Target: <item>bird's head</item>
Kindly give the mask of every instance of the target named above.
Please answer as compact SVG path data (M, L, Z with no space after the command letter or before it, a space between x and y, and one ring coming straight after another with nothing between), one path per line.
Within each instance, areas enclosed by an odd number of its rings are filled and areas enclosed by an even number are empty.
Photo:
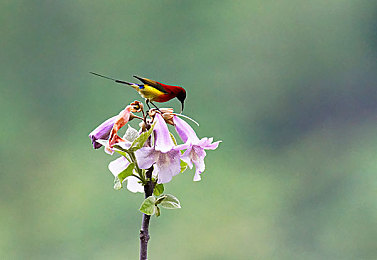
M179 101L180 101L182 106L181 109L181 114L184 108L184 102L186 98L186 93L185 89L184 89L180 87L179 86L179 90L176 96Z

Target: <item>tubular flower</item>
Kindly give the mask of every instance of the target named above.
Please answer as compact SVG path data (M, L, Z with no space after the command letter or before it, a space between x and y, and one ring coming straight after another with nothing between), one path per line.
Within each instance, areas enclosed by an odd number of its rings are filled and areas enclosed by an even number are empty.
M133 108L133 107L129 105L123 110L119 113L114 124L110 134L109 143L109 148L112 148L114 144L120 142L125 141L120 137L119 137L117 133L121 127L122 128L130 119L131 111Z
M180 150L186 149L189 146L185 144L176 146L175 146L173 141L168 130L168 128L164 120L160 114L156 112L155 119L156 123L154 127L154 138L155 142L153 147L144 147L140 149L135 152L138 163L140 168L145 169L149 169L154 163L154 174L158 176L158 183L166 183L171 181L172 177L180 173Z
M116 177L129 166L130 163L128 161L125 157L121 157L109 163L108 167L112 174ZM132 192L134 193L139 192L144 192L144 188L141 183L139 183L137 178L134 176L129 176L125 179L127 182L127 189Z
M91 138L94 149L98 149L103 145L96 141L100 139L108 139L109 136L115 122L117 118L117 116L112 116L114 117L109 118L90 133L89 136Z
M181 159L188 164L191 170L194 164L195 166L195 170L194 181L198 181L201 180L200 174L205 170L205 166L204 159L206 155L205 150L212 150L216 149L221 141L213 142L212 144L213 138L206 138L199 139L194 131L190 126L190 125L183 120L176 116L174 116L173 120L175 124L176 130L183 142L188 146L186 151L182 155Z
M89 134L89 136L92 140L92 142L94 149L98 149L104 144L103 141L99 141L100 139L104 140L109 139L108 144L105 145L106 146L105 151L112 154L112 150L111 149L115 143L124 142L124 140L116 134L120 128L124 126L127 122L131 120L134 116L130 111L134 108L129 105L116 116L114 116L104 122Z

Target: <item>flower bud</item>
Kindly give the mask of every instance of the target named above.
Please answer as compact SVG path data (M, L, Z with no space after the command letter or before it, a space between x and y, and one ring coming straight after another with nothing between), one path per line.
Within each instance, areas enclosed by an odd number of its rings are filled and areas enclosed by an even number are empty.
M153 119L155 115L157 110L154 108L153 108L149 110L148 113L149 117Z
M166 123L174 126L173 116L174 118L173 109L171 108L163 108L161 111L163 112L162 116Z
M136 100L129 105L132 107L131 112L141 112L143 109L143 104L139 101Z
M173 118L174 114L173 115L174 111L173 108L160 108L159 110L155 109L151 109L149 112L149 116L153 119L156 114L156 113L160 113L163 118L165 121L167 123L174 126Z

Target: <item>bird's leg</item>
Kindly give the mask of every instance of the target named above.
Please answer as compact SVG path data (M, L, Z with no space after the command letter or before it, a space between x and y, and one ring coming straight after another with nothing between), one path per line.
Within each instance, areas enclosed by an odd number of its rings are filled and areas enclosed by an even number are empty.
M150 102L158 111L162 113L156 105L151 101Z
M149 106L149 99L146 98L145 100L146 104L147 105L149 110L152 108Z

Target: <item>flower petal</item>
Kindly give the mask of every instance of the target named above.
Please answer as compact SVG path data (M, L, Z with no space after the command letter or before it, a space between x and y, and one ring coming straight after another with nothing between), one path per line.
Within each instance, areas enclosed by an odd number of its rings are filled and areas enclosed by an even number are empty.
M222 142L223 141L218 141L214 143L212 143L213 139L212 137L210 138L205 137L201 139L196 145L200 146L205 149L209 150L213 150L217 148L220 142Z
M190 146L191 148L191 144L187 143L182 144L178 145L173 148L175 150L184 150L189 148Z
M129 164L130 164L126 158L122 156L113 161L109 163L108 168L115 177L117 177L119 174L120 173L127 168Z
M129 104L125 109L120 112L116 118L115 122L111 130L109 140L109 147L112 148L115 143L122 141L125 141L117 135L117 133L119 130L121 128L129 121L132 107Z
M211 143L211 139L213 140L213 138L210 138L205 137L201 139L199 139L201 140L197 142L196 145L203 146L207 145Z
M205 165L204 158L200 160L195 164L195 167L199 169L200 173L204 172L205 168Z
M97 139L99 140L95 141L104 146L108 145L108 140L101 139Z
M188 123L176 116L174 116L173 121L174 121L176 130L183 142L187 143L185 142L197 143L199 140L195 132Z
M171 181L172 177L180 173L180 153L181 152L172 150L173 151L171 151L167 153L162 153L160 152L157 160L155 166L158 176L158 183L166 183Z
M142 184L140 182L139 184L139 179L134 176L130 176L126 178L127 184L127 189L132 192L134 193L139 192L143 193L144 192L144 188Z
M128 141L123 141L125 142L120 142L116 144L118 145L122 148L127 150L131 147L132 143Z
M107 140L100 139L96 141L105 147L104 150L106 153L112 155L114 153L112 149L112 148L109 147L109 145L108 140Z
M201 146L205 149L209 150L213 150L217 148L219 144L220 143L223 141L218 141L211 144L212 143L210 143L203 146Z
M97 149L101 147L103 145L99 143L96 141L99 139L107 139L109 136L115 122L117 118L117 116L113 116L105 121L90 133L89 136L91 138L94 149Z
M189 147L181 156L181 160L182 160L187 163L189 168L192 169L193 167L193 165L190 155L192 148L193 147Z
M194 181L200 181L201 179L201 175L200 177L201 172L196 168L195 170L195 174L193 180Z
M123 139L124 139L129 142L133 142L138 136L139 135L138 131L129 125L128 126L128 127L123 137Z
M171 137L167 126L164 120L160 114L156 112L155 121L156 119L156 124L154 128L155 140L155 149L164 153L169 151L174 147L174 143Z
M204 160L204 159L206 155L206 153L203 148L197 145L193 145L191 155L190 155L194 163L195 162L200 161L200 160Z
M156 161L156 154L159 153L155 151L154 148L148 147L143 147L135 152L135 155L137 159L138 165L141 169L147 169L151 167Z
M198 162L194 163L195 165L195 174L193 180L194 181L200 181L201 179L201 178L200 174L205 170L205 166L204 159L200 160Z

